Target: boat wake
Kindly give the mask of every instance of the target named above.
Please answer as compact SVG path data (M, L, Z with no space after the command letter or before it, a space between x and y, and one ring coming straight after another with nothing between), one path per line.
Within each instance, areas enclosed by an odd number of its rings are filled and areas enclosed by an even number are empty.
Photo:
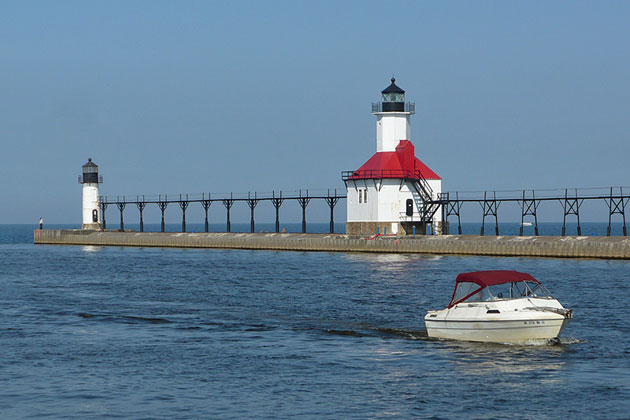
M366 325L361 325L354 329L324 329L325 333L335 335L357 337L376 337L386 339L397 339L420 340L425 340L429 339L426 330L411 330L396 328L382 327L378 327Z
M561 338L557 339L559 345L566 345L579 344L586 343L586 340L570 337L559 337Z
M575 338L569 337L557 337L559 338L547 339L533 339L527 340L520 342L506 343L502 343L503 345L512 346L564 346L583 343L586 341Z
M170 323L173 321L163 318L148 317L127 315L103 314L96 314L84 313L82 312L77 314L79 317L96 321L107 321L111 322L134 323L138 323L161 324Z

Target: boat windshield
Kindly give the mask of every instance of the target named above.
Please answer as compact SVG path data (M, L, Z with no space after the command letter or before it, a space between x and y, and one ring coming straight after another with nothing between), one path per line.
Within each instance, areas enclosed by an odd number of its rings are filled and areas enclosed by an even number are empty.
M552 298L550 293L542 284L529 281L522 281L518 282L515 282L489 286L489 293L493 296L493 300L508 299L527 297Z
M486 287L481 286L473 282L461 282L457 284L452 300L449 307L462 302L475 302L480 301L491 300L491 296L488 292Z
M526 297L553 298L549 291L543 285L539 283L528 281L520 281L516 282L506 283L484 287L472 282L462 282L458 284L451 302L450 306L463 302L482 302L521 298Z

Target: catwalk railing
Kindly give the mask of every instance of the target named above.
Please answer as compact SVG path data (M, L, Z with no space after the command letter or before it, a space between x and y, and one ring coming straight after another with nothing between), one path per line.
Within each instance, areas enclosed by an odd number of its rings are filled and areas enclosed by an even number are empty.
M302 210L302 232L306 233L307 226L306 211L307 207L312 200L324 200L329 207L330 211L330 233L334 233L334 208L340 199L345 199L346 195L334 190L306 190L291 191L274 191L267 193L252 192L239 194L229 193L169 194L165 195L99 196L103 228L107 229L106 218L106 209L111 205L116 206L120 214L120 230L124 230L124 211L127 205L135 205L139 212L139 223L140 231L144 232L144 211L147 205L157 205L161 212L161 231L165 232L165 212L170 204L177 204L182 212L182 232L186 232L186 212L190 204L198 203L203 207L205 214L205 232L209 232L209 220L208 213L212 203L219 202L226 208L226 231L231 233L231 222L230 218L232 206L236 203L245 202L250 209L250 231L255 233L255 209L260 202L269 201L275 209L275 231L280 233L280 209L283 203L288 200L297 202Z
M449 218L457 217L457 234L462 234L461 216L464 205L468 206L475 203L481 207L481 222L480 235L485 235L486 218L494 218L495 234L499 236L499 208L505 203L514 203L520 210L521 220L520 235L524 235L524 226L532 225L535 235L539 236L539 206L543 203L559 203L563 216L563 222L560 234L565 237L567 217L575 217L577 222L577 235L582 236L580 213L581 205L586 201L602 201L608 209L608 221L607 236L611 235L612 219L619 214L623 223L623 235L628 236L625 214L625 210L630 200L630 187L605 187L607 188L560 189L447 192L439 194L439 199L423 202L423 206L442 209L443 233L449 233ZM288 200L296 201L302 209L302 233L306 232L307 224L306 213L307 207L312 200L324 200L330 209L330 232L334 234L334 210L339 200L347 198L345 193L332 190L319 190L273 191L269 193L217 194L206 193L194 194L147 195L125 196L99 196L103 228L106 228L106 209L111 205L117 207L120 213L120 229L124 231L124 211L127 205L136 206L139 212L140 222L140 232L144 231L144 220L143 213L147 205L157 205L161 212L161 231L165 232L165 212L169 205L176 204L182 211L182 231L186 232L186 212L190 204L200 203L205 213L205 232L209 229L208 211L212 203L219 202L226 208L226 231L231 232L231 208L236 203L244 202L250 208L250 230L255 233L255 209L261 201L270 201L275 210L275 231L280 232L280 209L283 203Z
M405 102L403 108L398 112L405 112L415 114L415 103L409 102ZM372 112L377 113L384 112L383 102L377 102L372 104ZM390 103L385 106L385 112L392 111L391 106L397 107L399 104L392 104ZM387 106L391 107L388 110Z
M457 217L458 234L462 234L461 215L464 204L471 203L476 203L481 206L482 221L480 235L484 235L486 218L494 218L495 234L499 236L498 210L503 203L514 203L520 208L521 218L520 235L523 236L524 226L529 225L533 226L535 235L539 235L538 210L541 203L559 203L563 214L563 221L561 235L566 237L566 227L567 217L575 216L577 223L577 235L582 236L580 213L581 205L586 201L601 201L605 203L608 209L608 219L607 236L611 235L612 218L616 215L620 215L623 223L623 235L628 237L625 214L625 210L630 198L630 187L608 187L604 188L587 188L524 190L449 192L441 194L439 202L442 212L442 220L446 222L451 215ZM445 229L447 234L449 224L445 223Z

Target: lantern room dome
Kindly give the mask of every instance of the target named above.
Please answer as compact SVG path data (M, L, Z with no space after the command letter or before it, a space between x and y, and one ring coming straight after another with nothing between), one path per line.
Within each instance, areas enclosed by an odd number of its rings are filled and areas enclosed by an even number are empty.
M405 112L405 91L395 84L395 80L392 76L391 83L388 87L381 91L382 95L381 101L382 103L382 112Z
M392 77L391 82L391 83L388 87L381 91L382 94L395 93L400 93L404 94L406 92L405 91L395 84L396 79Z
M82 166L82 176L79 177L79 182L82 184L96 184L102 182L102 180L98 174L98 165L92 162L92 158L88 158L88 162Z
M82 167L85 173L87 168L95 168L97 169L98 167L99 166L94 163L93 163L91 158L88 158L88 162L82 166ZM94 170L91 170L87 172L91 172Z

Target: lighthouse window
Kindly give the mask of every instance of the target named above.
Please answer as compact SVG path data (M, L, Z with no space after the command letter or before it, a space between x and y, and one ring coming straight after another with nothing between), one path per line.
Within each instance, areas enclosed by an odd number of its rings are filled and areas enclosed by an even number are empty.
M388 93L382 95L382 101L385 102L404 102L404 94L402 93Z
M359 192L359 204L363 203L367 203L367 189L360 189Z
M358 189L358 203L367 203L367 189Z

